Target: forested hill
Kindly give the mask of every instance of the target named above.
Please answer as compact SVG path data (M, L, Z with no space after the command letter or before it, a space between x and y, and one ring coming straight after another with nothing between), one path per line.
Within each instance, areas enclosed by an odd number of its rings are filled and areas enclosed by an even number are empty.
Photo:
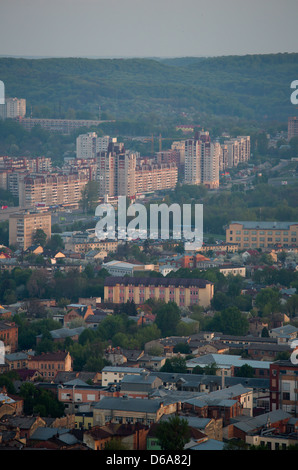
M99 105L105 118L135 117L150 113L172 118L183 112L199 118L202 113L220 116L229 116L247 119L286 121L289 115L295 115L296 109L290 101L291 90L290 85L292 81L298 79L298 53L284 54L233 56L206 58L146 59L106 59L60 58L38 59L0 58L0 79L5 82L6 96L26 98L28 113L32 112L33 117L54 117L99 118Z

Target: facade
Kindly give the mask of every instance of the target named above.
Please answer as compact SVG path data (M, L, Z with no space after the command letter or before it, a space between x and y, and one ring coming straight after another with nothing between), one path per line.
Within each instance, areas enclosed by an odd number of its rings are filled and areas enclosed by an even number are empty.
M40 229L44 231L47 236L47 240L51 238L51 213L17 213L15 214L11 214L9 218L9 245L15 245L24 250L28 248L33 245L33 237L36 231L36 230Z
M18 328L17 326L14 322L2 321L0 323L0 341L2 341L4 345L5 351L5 353L13 353L17 351L18 345Z
M125 396L120 398L113 398L105 397L93 406L93 422L95 426L97 425L102 426L108 423L131 424L140 423L146 425L150 425L158 421L164 413L164 408L160 400L150 399L131 399Z
M247 162L250 158L250 136L237 136L236 138L230 139L225 141L222 148L221 163L221 169L231 168L236 167L241 163Z
M207 131L197 133L195 139L189 139L185 141L185 168L184 183L194 185L203 184L212 189L218 188L219 184L219 169L220 153L221 151L219 142L212 143L209 134Z
M50 132L58 132L64 134L70 134L76 130L84 127L89 128L95 126L95 127L105 122L111 122L113 121L91 120L78 120L58 119L34 118L16 117L16 119L26 130L30 130L37 126L39 126L44 129Z
M298 365L293 363L289 360L287 361L276 361L270 365L270 409L273 411L280 409L297 417L298 405L297 394L298 388L297 384L298 378Z
M63 352L45 353L38 356L33 356L28 363L28 369L32 370L37 370L40 375L45 378L52 379L56 376L58 372L65 371L72 371L72 359L69 353L61 351Z
M45 206L60 205L79 203L82 196L82 191L88 182L88 176L83 172L76 172L78 173L66 174L53 173L46 175L47 174L25 175L19 182L19 203L20 207L26 207L35 206L39 204L44 204Z
M142 304L147 300L151 298L159 299L167 303L172 301L181 307L186 307L192 305L200 305L204 307L208 307L214 294L214 285L208 281L200 279L158 278L122 278L112 277L105 280L104 293L105 302L109 302L118 304L133 301L137 304Z
M98 135L94 132L90 132L88 133L79 135L76 140L76 155L77 159L91 159L96 158L98 152L107 152L109 144L111 140L109 136L98 137Z
M176 163L159 163L155 164L145 164L137 165L135 172L135 193L144 193L154 191L175 188L178 180L178 167Z
M7 118L11 118L24 117L26 114L26 100L24 99L12 98L7 98L5 99L4 112L4 117Z
M125 367L117 366L107 366L102 369L102 386L107 386L113 384L118 384L125 376L130 375L135 375L139 376L146 370L138 367L129 367L123 366Z
M275 246L285 247L298 246L298 223L292 222L266 222L244 221L232 221L226 228L226 241L232 243L237 243L240 249L257 248L265 248Z
M289 141L293 138L298 136L298 117L289 117L288 120L288 141Z

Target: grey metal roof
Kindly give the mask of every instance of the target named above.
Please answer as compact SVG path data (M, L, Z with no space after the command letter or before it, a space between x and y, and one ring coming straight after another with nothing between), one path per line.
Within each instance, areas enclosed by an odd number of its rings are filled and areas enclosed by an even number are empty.
M145 412L154 413L158 411L160 407L161 400L157 399L151 400L153 399L141 399L119 398L115 398L105 397L95 404L94 407L95 409L106 410L122 410L138 412Z
M43 440L45 441L57 435L60 439L62 437L60 436L69 432L69 429L65 428L58 428L44 427L40 427L36 429L36 430L29 439L38 440Z
M287 418L291 418L290 414L280 409L274 411L267 413L241 421L233 423L234 426L243 431L247 433L252 431L263 426L267 423L269 417L271 423Z
M264 229L271 230L269 229L275 230L273 229L280 230L289 230L290 226L293 225L298 225L298 222L282 222L266 221L262 222L256 221L233 221L229 223L232 224L239 224L243 225L243 228L252 229Z
M209 451L220 450L224 450L225 444L224 442L215 440L213 439L208 439L207 441L200 443L196 444L193 446L188 448L188 449L197 451L198 450L205 450Z

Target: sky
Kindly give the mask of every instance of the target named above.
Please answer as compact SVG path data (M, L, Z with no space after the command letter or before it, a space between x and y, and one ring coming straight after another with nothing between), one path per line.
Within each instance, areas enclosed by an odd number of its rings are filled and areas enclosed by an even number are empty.
M241 55L286 52L298 52L298 36L297 32L298 0L111 0L0 0L0 56L51 57L168 57Z

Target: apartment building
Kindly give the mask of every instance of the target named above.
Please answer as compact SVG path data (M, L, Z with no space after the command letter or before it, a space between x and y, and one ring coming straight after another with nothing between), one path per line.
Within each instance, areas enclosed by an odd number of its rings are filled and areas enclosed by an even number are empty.
M65 243L65 247L67 250L71 250L77 253L87 253L92 250L96 250L100 252L116 252L118 247L118 240L100 240L95 237L91 238L85 241L76 241L70 240Z
M136 166L135 175L135 193L143 193L167 189L175 188L178 180L178 168L176 163L170 163L166 164L144 164Z
M212 189L219 187L219 164L221 148L218 142L212 143L210 137L209 132L206 131L197 133L194 139L189 139L185 141L185 169L184 180L185 184L189 184L194 185L203 184Z
M77 203L81 200L83 187L88 183L88 177L82 172L76 172L78 173L64 174L55 173L47 174L26 175L19 180L19 203L20 207L34 206L39 203L43 203L47 206L71 203Z
M298 117L289 117L288 120L288 141L289 141L293 138L298 136Z
M5 104L1 106L1 115L3 119L11 118L11 119L19 117L24 117L26 114L26 100L24 99L19 99L15 97L13 98L6 98L5 100Z
M240 249L255 248L265 248L273 246L287 247L292 246L297 246L298 234L298 223L292 222L266 222L244 221L232 221L226 228L226 241L230 243L237 243Z
M298 365L293 363L289 360L274 361L270 366L270 410L274 411L279 409L297 416L298 406L298 398L297 394L298 390Z
M95 158L99 152L107 152L110 142L117 142L117 139L115 138L112 139L110 136L104 136L100 137L94 132L90 132L88 133L79 135L76 140L76 157L79 159L90 159Z
M70 134L76 130L84 127L89 128L98 126L104 122L112 122L114 121L91 120L78 120L58 119L36 118L28 118L20 116L15 118L26 130L31 131L34 127L39 126L44 129L50 132L58 132L64 134Z
M222 159L221 169L237 167L239 163L243 163L248 161L250 157L250 136L236 136L238 137L224 141L222 148L222 154L221 161Z
M125 149L123 143L110 142L107 152L99 152L97 158L97 179L99 183L99 197L112 196L124 196L133 197L138 193L150 192L165 189L175 188L178 177L178 169L176 163L163 163L149 162L145 159L141 160L139 154Z
M204 308L209 306L214 294L214 285L208 281L200 279L161 278L135 278L111 277L105 279L104 294L105 302L114 303L118 304L133 300L137 305L142 304L147 300L151 298L161 300L167 303L174 302L181 307L186 307L192 305L202 305Z
M33 244L33 237L37 229L41 229L47 234L47 239L50 239L51 235L51 213L16 213L10 215L9 220L9 245L15 245L24 250L25 250Z

